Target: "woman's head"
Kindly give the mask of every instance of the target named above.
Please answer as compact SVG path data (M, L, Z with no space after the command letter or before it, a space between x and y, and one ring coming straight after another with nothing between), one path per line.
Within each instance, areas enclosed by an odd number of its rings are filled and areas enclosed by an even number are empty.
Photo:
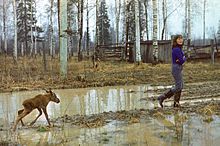
M175 35L173 39L173 47L171 48L178 47L182 47L183 43L183 39L182 35L178 34L179 35Z

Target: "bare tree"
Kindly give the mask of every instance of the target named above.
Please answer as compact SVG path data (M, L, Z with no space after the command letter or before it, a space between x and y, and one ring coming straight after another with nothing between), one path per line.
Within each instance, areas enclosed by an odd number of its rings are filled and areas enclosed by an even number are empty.
M79 33L78 38L79 36L78 43L78 61L82 61L82 55L81 46L83 31L82 33L83 27L83 12L84 4L84 0L79 0L78 3L78 26L79 28L78 35Z
M204 3L203 12L203 46L205 43L205 32L206 34L205 29L205 23L206 21L205 20L206 16L205 18L206 14L206 0L204 0L203 5Z
M59 39L60 43L59 41L60 51L60 71L61 79L66 79L67 77L67 35L65 30L67 30L67 1L65 0L58 0L58 11L59 27Z
M33 55L32 52L33 54L33 44L34 46L33 39L33 30L32 26L33 22L33 7L32 3L33 5L33 0L31 0L31 6L30 4L31 8L31 25L30 30L31 28L31 35L30 33L31 37L31 47L30 54Z
M146 36L148 41L149 39L149 25L148 27L149 20L148 16L149 16L148 12L149 4L149 0L145 0L144 3L145 12L146 26Z
M152 0L153 8L153 51L154 63L157 63L158 61L158 49L157 34L157 29L158 31L157 26L157 20L158 22L157 17L157 11L158 13L157 8L157 0Z
M139 18L140 20L139 15L139 1L137 0L135 0L135 36L136 34L135 39L136 37L135 42L135 56L136 54L135 59L135 61L139 64L141 61L140 44L140 23Z
M89 5L88 0L87 0L86 7L86 11L87 9L86 13L87 19L86 18L87 23L86 32L86 45L87 55L89 58L89 48L90 44L89 35Z
M180 4L175 7L168 15L167 12L167 1L165 0L163 0L163 4L162 8L163 14L163 26L162 31L161 40L164 40L164 37L166 40L166 33L165 33L167 29L167 21L170 16L176 11L178 10L178 8L182 6L182 2L180 2Z
M191 39L191 0L188 0L187 6L188 10L188 20L187 24L188 28L187 36L188 46L188 50L189 48L189 47Z
M7 53L7 32L6 21L7 21L6 18L7 20L6 11L6 4L5 0L3 0L3 28L4 42L4 52Z
M115 0L115 8L116 22L116 46L119 42L119 23L121 11L121 0L117 1L118 0Z
M54 55L53 46L53 10L54 0L50 0L50 23L49 28L50 32L49 39L50 43L49 41L50 53L50 54L52 57L53 58L55 54Z
M16 5L16 0L13 0L13 4L14 18L14 42L13 55L14 61L17 62L17 20Z
M34 47L34 55L36 58L37 52L37 26L35 21L34 25L35 29L35 34ZM35 9L36 7L36 0L35 2Z

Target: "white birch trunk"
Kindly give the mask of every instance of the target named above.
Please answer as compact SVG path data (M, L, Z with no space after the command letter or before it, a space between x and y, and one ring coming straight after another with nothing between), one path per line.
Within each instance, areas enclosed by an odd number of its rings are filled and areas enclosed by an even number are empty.
M188 13L187 8L188 10L187 4L188 6L188 0L185 0L185 29L184 27L185 30L184 31L186 36L188 37L187 33L188 34L187 32L189 31L187 30L188 24ZM187 37L187 39L188 39L188 38Z
M53 58L54 57L53 44L53 6L54 0L51 0L50 13L50 40L49 44L50 48L50 54Z
M99 32L98 23L98 18L99 10L98 12L99 6L99 0L96 0L96 26L95 39L95 46L96 44L95 48L99 45L98 36L98 32L99 34L98 30ZM95 51L95 50L94 49L94 51Z
M33 30L32 26L33 22L33 11L32 2L33 4L32 0L31 1L31 47L30 54L32 57L33 53L33 43L34 45L33 40Z
M89 5L88 0L87 0L86 7L87 11L86 15L87 13L87 20L86 18L87 24L87 29L86 30L87 34L86 43L87 57L89 57L89 49L90 45L89 34L89 6L88 8Z
M17 62L17 20L16 5L16 0L13 0L13 4L14 16L14 41L13 56L15 61Z
M188 0L188 38L190 41L191 37L191 0Z
M122 18L123 18L122 22L123 20L122 24L123 22L122 29L123 29L122 36L122 42L125 43L126 42L125 38L126 30L126 3L127 5L126 0L123 0L123 7Z
M37 52L37 30L36 21L35 23L35 35L34 48L34 55L36 58ZM35 9L36 7L36 0L35 2Z
M59 43L60 47L60 73L61 79L66 79L67 77L67 37L66 39L67 33L66 35L65 31L67 28L67 2L66 0L62 1L64 0L60 0L58 1L59 5L58 3L59 9L58 7L59 11L59 15L58 13L59 19L59 33L60 45Z
M145 9L145 13L146 25L146 29L145 27L146 31L146 36L148 41L149 39L149 27L148 26L149 20L148 15L149 17L148 11L149 3L148 5L148 0L145 0L144 5Z
M162 5L163 20L163 24L162 33L161 40L162 40L166 39L167 25L167 9L166 0L163 0Z
M152 0L153 8L153 53L154 63L157 63L158 61L158 49L157 34L157 0Z
M204 0L204 4L203 13L203 45L205 45L205 25L206 19L205 21L206 17L206 0Z
M117 1L118 0L115 0L115 7L116 21L116 45L118 45L119 41L119 23L120 19L121 7L121 0Z
M83 33L82 35L83 25L83 10L84 4L83 6L84 1L82 0L80 0L78 6L79 13L78 18L78 24L79 28L78 39L79 37L78 44L78 61L82 61L82 48L81 50L82 46L81 44L82 42L82 37Z
M5 0L3 0L3 28L4 42L4 51L7 55L7 32L6 21L7 21L6 18L7 20L6 13L6 4Z
M136 37L135 42L135 56L136 54L135 58L135 61L139 64L141 61L140 46L140 28L139 13L139 1L137 0L135 0L135 35L136 35L135 39Z

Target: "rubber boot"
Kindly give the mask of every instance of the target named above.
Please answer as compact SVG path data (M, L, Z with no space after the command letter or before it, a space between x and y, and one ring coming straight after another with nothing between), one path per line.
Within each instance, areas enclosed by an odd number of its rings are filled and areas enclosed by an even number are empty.
M170 90L168 90L168 91L158 97L159 103L162 108L163 108L163 101L168 98L169 98L175 94Z
M175 92L174 99L174 107L180 107L180 103L179 103L181 95L182 90L181 92L181 90L179 91L176 93Z

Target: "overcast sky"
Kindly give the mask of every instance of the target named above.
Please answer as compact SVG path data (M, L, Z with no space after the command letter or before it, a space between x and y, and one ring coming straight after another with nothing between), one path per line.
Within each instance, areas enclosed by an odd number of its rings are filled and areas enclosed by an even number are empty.
M219 23L220 17L220 0L207 0L206 22L206 32L207 30L206 37L210 36L210 29L217 31ZM180 33L182 32L185 7L183 5L168 18L168 28L169 34L173 34ZM192 36L193 38L197 37L202 37L203 31L203 21L202 12L203 8L202 7L198 7L194 4L193 7L193 12L191 13L197 13L193 15L192 28ZM47 0L37 0L37 9L38 13L37 14L38 18L38 22L42 24L42 23L46 23L44 19L45 19L48 14L45 13L45 5L48 4ZM94 10L90 12L90 34L95 28L95 8ZM179 4L178 0L167 0L169 4L168 12L175 8ZM115 0L106 0L108 6L108 10L109 10L112 5L114 8L114 4ZM113 14L111 13L110 19L114 21L115 21L114 11ZM201 2L202 4L204 0L192 0L193 4L194 3L197 1L197 3ZM89 0L89 3L91 3L91 5L94 5L96 0ZM2 4L3 0L0 0L1 5ZM84 17L84 20L86 20L86 17ZM86 23L84 23L84 26L86 26ZM8 1L9 0L4 0L6 1ZM184 0L181 1L184 2ZM161 21L162 20L158 21L161 22Z

